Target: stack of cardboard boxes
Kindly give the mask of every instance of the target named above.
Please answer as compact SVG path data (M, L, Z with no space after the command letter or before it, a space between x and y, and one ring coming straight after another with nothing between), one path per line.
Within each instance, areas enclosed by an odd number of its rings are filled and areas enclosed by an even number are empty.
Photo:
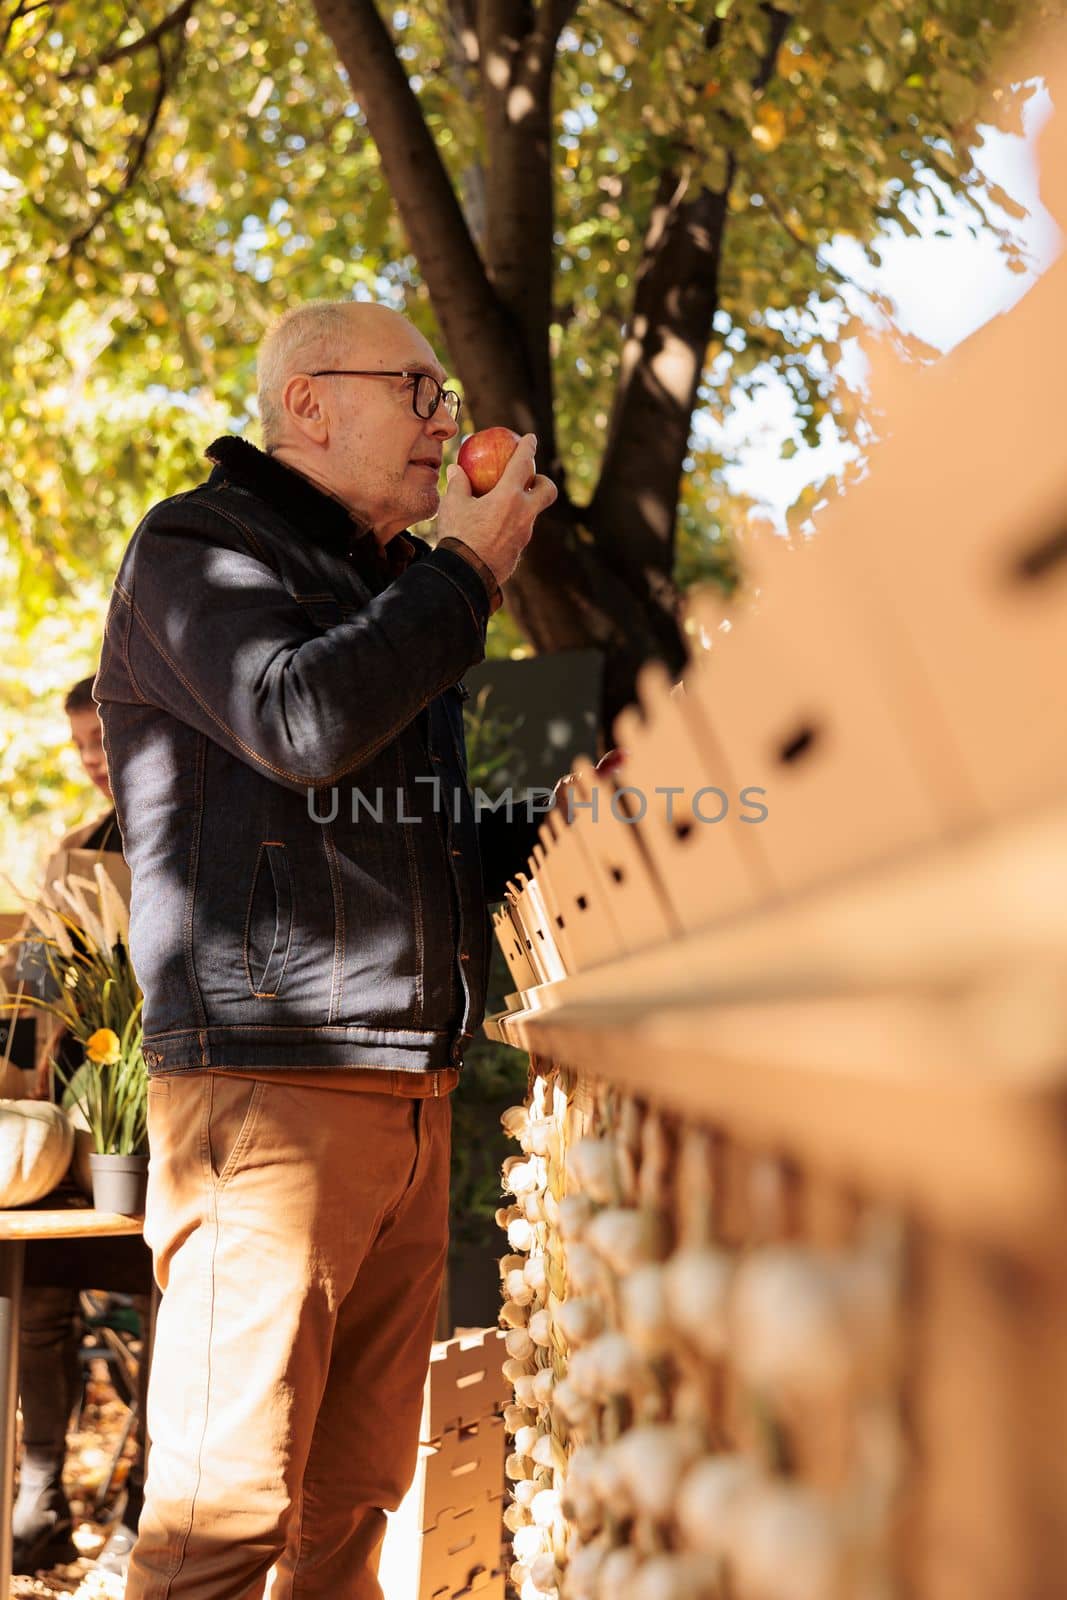
M385 1600L456 1600L477 1595L482 1600L503 1600L505 1572L502 1555L505 1451L502 1412L511 1395L501 1369L506 1356L501 1330L492 1329L434 1344L426 1383L417 1470L411 1487L398 1511L390 1516L379 1573Z

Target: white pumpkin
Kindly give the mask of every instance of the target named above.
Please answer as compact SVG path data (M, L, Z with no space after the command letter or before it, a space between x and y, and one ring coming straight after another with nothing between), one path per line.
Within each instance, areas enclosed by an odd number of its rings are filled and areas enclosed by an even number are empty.
M74 1130L63 1108L49 1101L0 1100L0 1207L9 1208L27 1204L45 1196L57 1186L65 1174L70 1163L74 1142Z

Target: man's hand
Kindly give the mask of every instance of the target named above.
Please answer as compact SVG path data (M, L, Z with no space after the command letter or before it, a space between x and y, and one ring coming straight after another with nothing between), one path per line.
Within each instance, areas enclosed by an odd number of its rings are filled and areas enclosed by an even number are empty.
M530 433L522 438L496 486L488 493L475 499L468 478L459 466L451 466L447 472L448 485L438 516L438 538L452 537L461 540L485 562L501 585L510 578L529 539L537 516L557 499L557 489L550 479L535 472L536 437Z
M557 782L552 792L549 810L555 810L562 817L564 822L569 825L574 817L572 802L574 798L572 791L577 779L576 774L572 772L563 775ZM626 751L615 746L599 759L594 768L595 772L603 776L608 775L619 767L625 761Z

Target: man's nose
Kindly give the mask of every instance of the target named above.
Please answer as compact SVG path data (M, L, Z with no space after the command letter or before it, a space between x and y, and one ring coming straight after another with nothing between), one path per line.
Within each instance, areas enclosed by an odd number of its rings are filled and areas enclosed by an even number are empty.
M432 417L426 420L426 430L433 437L446 441L454 437L459 431L459 424L451 416L442 402Z

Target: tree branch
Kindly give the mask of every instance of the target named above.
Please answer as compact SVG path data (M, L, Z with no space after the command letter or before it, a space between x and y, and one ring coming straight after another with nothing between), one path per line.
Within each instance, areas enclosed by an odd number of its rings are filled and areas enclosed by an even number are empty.
M790 15L772 5L766 5L762 8L769 21L769 36L767 45L758 70L752 82L752 89L757 92L765 87L774 71L778 53L783 43L791 21Z
M34 0L34 3L26 4L24 0L18 0L3 25L3 30L0 36L0 55L5 54L15 24L31 14L52 4L52 0Z
M452 361L462 381L469 407L476 417L501 416L506 403L512 424L525 430L534 426L533 406L517 398L529 393L530 380L512 322L490 282L446 170L375 0L312 0L321 24L336 48L378 150L382 168L439 319Z
M693 191L691 179L672 169L663 172L646 236L599 482L588 513L595 534L637 590L647 589L655 573L669 576L673 565L674 530L682 470L718 294L718 280L728 192Z
M649 19L634 6L629 4L624 0L606 0L615 10L642 25L646 25Z
M669 577L673 566L674 536L681 477L718 296L718 280L736 159L729 155L726 186L720 194L704 188L694 194L681 166L665 169L646 235L600 477L590 508L590 522L599 541L610 548L635 586L647 587L657 574ZM766 46L750 84L755 91L767 86L791 18L784 12L769 4L763 8L768 24ZM705 47L716 49L724 29L716 18L704 32Z
M488 203L486 245L486 269L495 290L510 315L523 349L540 444L550 467L555 460L554 404L548 333L552 315L554 206L552 154L553 142L551 94L557 39L555 3L533 7L529 0L478 0L477 10L486 134Z
M103 221L115 208L135 183L145 163L170 85L168 63L161 44L157 40L156 48L159 75L153 98L143 129L135 142L121 183L107 194L103 202L82 227L52 258L53 262L67 260L77 254Z
M550 28L556 42L560 35L578 9L579 0L545 0L549 7Z
M108 66L121 59L130 58L148 49L156 48L167 35L183 27L195 8L198 0L181 0L180 4L154 27L126 44L116 43L95 60L73 67L66 73L61 75L60 82L93 76L101 67Z

